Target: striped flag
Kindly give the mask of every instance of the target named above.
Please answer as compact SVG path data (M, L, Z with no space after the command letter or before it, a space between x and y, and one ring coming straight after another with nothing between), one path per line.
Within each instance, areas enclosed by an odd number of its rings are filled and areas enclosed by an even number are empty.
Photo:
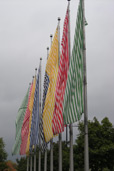
M66 12L66 16L64 22L63 34L62 41L61 46L62 44L62 50L61 54L59 67L57 79L55 95L55 106L53 116L52 124L53 134L55 135L60 133L64 131L64 127L63 116L62 111L63 113L63 101L65 92L67 77L67 75L69 67L69 41L68 36L69 38L68 34L69 28L69 5Z
M49 78L49 85L46 98L45 103L44 109L43 112L43 129L46 143L47 142L48 142L53 138L52 125L52 120L54 108L55 100L55 88L57 79L58 69L58 28L57 28L54 36L51 48L47 62L46 67L46 71L47 75Z
M21 140L20 154L22 155L26 154L26 149L28 136L29 130L29 126L30 112L29 107L31 95L32 90L33 86L33 84L32 82L30 89L28 103L25 115L23 122L21 133L21 138L22 142Z
M43 153L47 148L47 142L46 144L43 130L43 112L45 104L45 101L48 89L49 83L49 78L46 72L45 71L44 82L44 87L43 94L42 107L42 112L40 118L40 125L39 123L40 131L40 135L42 140L41 149Z
M30 134L30 152L32 152L33 147L35 147L38 143L38 136L39 130L38 132L39 124L39 80L40 68L39 66L39 70L37 76L35 91L34 97L34 101L32 115L31 131Z
M28 100L29 94L29 89L31 88L28 88L28 90L20 107L18 111L18 114L16 120L16 134L15 143L12 150L12 155L16 154L20 154L20 150L21 140L21 131L24 118L27 107Z
M36 82L36 78L35 76L33 83L33 87L32 88L30 101L29 106L30 113L29 124L29 130L27 142L26 151L27 156L29 154L30 140L30 134L31 128L32 114L33 108L34 98L35 88Z
M72 57L70 61L70 64L69 69L67 82L64 99L63 112L64 123L66 124L70 124L80 120L82 114L84 110L84 106L83 89L83 13L82 4L82 0L80 0L77 17L75 33L74 37L74 41L72 53Z

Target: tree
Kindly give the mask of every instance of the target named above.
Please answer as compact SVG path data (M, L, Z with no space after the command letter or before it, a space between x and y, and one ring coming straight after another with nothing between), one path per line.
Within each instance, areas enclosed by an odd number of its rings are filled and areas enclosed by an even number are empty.
M7 158L7 154L4 148L5 148L5 144L2 137L1 139L0 137L0 162L4 162Z
M97 171L95 170L101 171L104 169L114 170L114 129L111 122L109 122L108 118L104 118L101 122L101 124L95 117L93 120L88 122L89 148L89 159L90 167L92 171ZM79 125L78 130L79 128L79 133L78 137L76 141L76 145L74 147L74 159L76 162L75 161L74 166L78 171L82 171L84 167L84 125L82 121Z
M17 159L16 158L17 166L17 171L23 171L27 170L27 161L26 157L22 157L22 158L19 159L21 160Z
M2 171L7 168L7 166L6 162L5 162L7 158L7 154L5 150L5 144L2 137L1 139L0 137L0 171Z

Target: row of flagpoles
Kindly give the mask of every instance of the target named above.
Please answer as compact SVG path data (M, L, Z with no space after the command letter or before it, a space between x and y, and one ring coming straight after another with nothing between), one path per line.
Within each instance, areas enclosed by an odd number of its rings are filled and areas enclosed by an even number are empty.
M89 170L88 140L88 132L87 99L87 89L86 66L86 56L85 33L85 21L84 0L80 0L78 9L76 25L72 54L71 56L70 37L70 0L68 0L68 5L64 22L62 41L61 45L62 47L60 53L60 18L58 18L58 23L55 34L52 42L52 35L51 38L51 47L49 53L49 48L47 48L47 62L45 71L44 84L43 99L41 104L41 91L42 93L41 86L41 57L38 72L33 79L29 87L26 95L18 111L18 115L16 119L16 134L15 143L13 147L12 154L19 154L24 155L31 156L27 158L27 171L29 170L29 158L30 160L30 171L32 171L32 152L34 151L34 171L36 171L36 150L37 144L39 147L39 161L38 170L41 171L41 151L45 153L44 158L44 171L48 170L47 169L47 145L50 141L50 171L53 171L53 137L59 134L59 171L62 171L62 132L64 132L65 125L67 131L67 124L69 124L70 132L70 171L73 171L73 129L72 124L75 122L80 120L82 113L84 113L85 137L85 148L84 146L85 154L84 158L85 164L85 171Z

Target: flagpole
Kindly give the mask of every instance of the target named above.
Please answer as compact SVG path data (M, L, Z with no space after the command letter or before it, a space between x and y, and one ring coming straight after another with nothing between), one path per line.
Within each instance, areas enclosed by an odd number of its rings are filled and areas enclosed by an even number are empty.
M62 133L60 133L59 136L59 171L62 171ZM59 61L60 63L60 18L58 18L58 48L59 46L58 50L59 52L58 51L59 57ZM59 65L59 63L57 64Z
M35 146L34 157L34 171L36 171L36 148Z
M50 38L50 48L51 48L53 35L51 33Z
M69 127L70 127L70 131L69 129L70 133L70 171L73 171L74 170L73 166L74 168L73 164L74 166L73 157L73 128L71 123Z
M62 133L60 133L59 136L59 171L62 171Z
M44 171L47 171L47 149L45 150L44 163Z
M27 171L29 171L29 162L30 156L27 156ZM31 83L29 83L29 86L31 86Z
M53 171L53 139L51 139L50 142L50 171ZM51 33L50 37L51 41L51 46L52 44L52 39L53 35Z
M30 171L32 171L32 155L31 153L30 162Z
M86 66L86 48L85 33L85 11L84 0L82 0L83 16L83 41L84 39L83 44L83 58L84 64L83 66L84 70L83 74L84 72L84 132L85 130L84 139L84 171L89 171L89 157L88 142L88 119L87 104L87 81Z
M45 151L44 162L44 171L47 171L47 147ZM47 47L47 58L48 60L49 52L49 47Z
M47 47L47 58L48 60L49 52L49 47Z
M71 123L69 126L70 131L69 129L70 133L70 171L73 171L74 169L73 156L73 128ZM71 57L71 52L70 39L70 0L68 0L68 4L69 18L69 33L68 31L69 37L69 62Z
M32 154L30 154L30 171L32 171ZM34 77L33 75L33 79L34 81Z
M42 58L40 58L40 76L39 83L40 81L39 85L40 89L39 94L39 119L41 116L41 64ZM39 130L39 162L38 169L39 167L38 171L41 171L41 144L40 131L40 127Z
M68 142L68 125L66 125L66 145Z
M34 151L34 171L36 171L36 146L35 144ZM37 68L35 68L35 77L37 74Z
M50 142L50 171L53 171L53 139L51 139Z
M29 171L29 156L27 156L27 171Z

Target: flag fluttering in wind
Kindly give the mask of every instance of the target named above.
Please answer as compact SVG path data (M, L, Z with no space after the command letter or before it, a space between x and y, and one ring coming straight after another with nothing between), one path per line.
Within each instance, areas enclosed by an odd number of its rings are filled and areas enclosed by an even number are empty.
M27 156L29 154L30 140L30 134L31 128L32 114L33 109L34 97L35 90L36 82L36 76L33 81L33 85L31 95L29 106L30 113L29 124L29 130L27 142L26 151Z
M36 147L37 144L38 146L38 136L39 130L38 132L39 126L39 81L40 67L39 68L37 76L35 91L34 96L34 101L32 115L31 132L30 130L30 152L32 152L32 149Z
M25 155L26 154L26 150L27 142L29 131L29 126L30 112L29 108L31 96L32 88L33 88L33 84L32 82L30 89L28 102L26 111L25 116L23 122L21 133L21 138L22 142L21 140L20 153L21 155Z
M67 75L69 67L69 4L66 12L66 16L64 21L63 34L62 41L61 46L62 44L62 50L61 54L59 67L57 79L55 94L55 106L53 116L52 124L53 134L55 135L60 133L64 131L63 112L63 101L65 92L67 77Z
M46 97L45 104L43 111L43 129L46 143L47 142L48 142L53 138L52 125L52 121L54 108L55 100L55 88L57 79L58 69L58 28L57 28L54 36L52 44L48 58L46 66L46 72L49 79L49 84L47 93Z
M74 37L74 41L72 53L72 56L70 60L70 64L69 69L68 76L65 93L64 99L63 112L64 123L67 124L73 123L79 120L80 120L82 114L84 110L84 106L83 89L83 13L82 4L82 0L80 0L80 1L78 9L78 13L77 17L75 33Z
M40 136L42 141L41 148L42 152L44 152L47 148L47 144L45 140L43 129L43 110L45 105L45 101L48 89L49 83L49 78L46 72L45 71L44 82L44 88L43 93L42 108L42 112L40 118L39 129L40 127Z
M29 94L29 89L31 88L28 88L28 90L20 107L18 111L18 114L16 120L16 136L15 143L13 147L12 152L13 156L15 154L20 154L20 150L21 140L21 131L24 118L27 107Z

